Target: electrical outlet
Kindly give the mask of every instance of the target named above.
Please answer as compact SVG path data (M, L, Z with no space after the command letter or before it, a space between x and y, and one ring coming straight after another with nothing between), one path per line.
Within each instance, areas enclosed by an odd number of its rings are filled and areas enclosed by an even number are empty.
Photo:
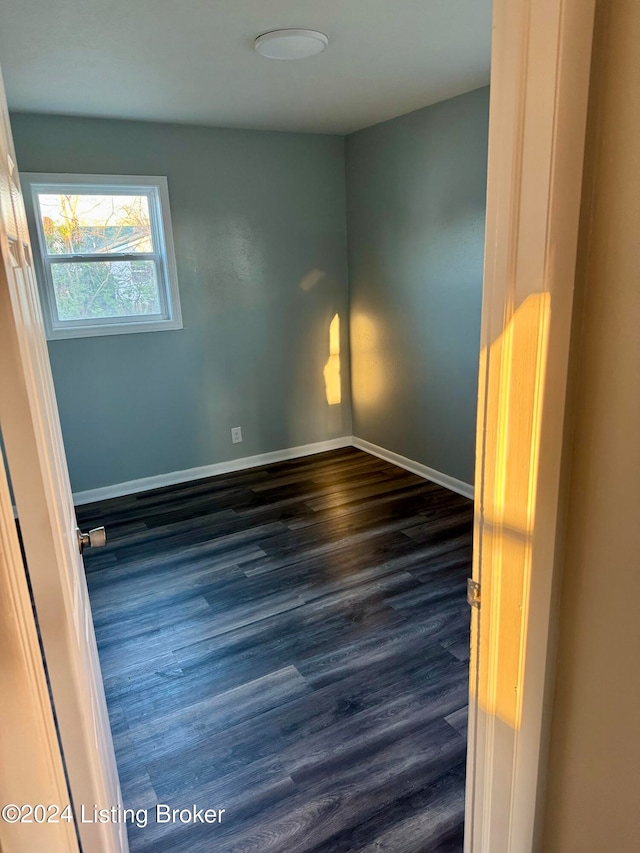
M243 441L241 427L239 426L231 428L232 443L240 443Z

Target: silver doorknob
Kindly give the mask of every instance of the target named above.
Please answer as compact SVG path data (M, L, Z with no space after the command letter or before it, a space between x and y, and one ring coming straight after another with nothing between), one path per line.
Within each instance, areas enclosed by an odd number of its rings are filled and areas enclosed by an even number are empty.
M83 533L78 527L77 531L78 545L81 555L86 547L105 547L107 540L105 526L95 528L91 529L88 533Z

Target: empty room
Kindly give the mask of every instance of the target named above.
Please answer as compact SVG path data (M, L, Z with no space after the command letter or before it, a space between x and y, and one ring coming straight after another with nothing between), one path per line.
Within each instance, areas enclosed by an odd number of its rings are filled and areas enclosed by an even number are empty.
M186 23L178 6L146 31L144 9L103 19L99 48L89 49L96 22L69 0L48 14L46 75L13 64L11 43L22 43L38 4L6 10L2 60L65 449L79 529L106 531L106 546L90 532L83 558L130 850L357 850L381 843L396 849L462 850L470 640L466 582L471 573L472 504L487 166L491 5L467 3L465 20L443 9L381 3L375 12L333 4L305 16L280 4L195 7ZM215 810L215 822L163 820L159 808ZM271 32L302 21L312 33Z
M0 350L2 596L6 600L3 723L0 840L3 850L89 853L387 851L391 853L570 853L563 840L575 787L566 737L572 703L554 692L573 663L559 562L571 566L572 430L579 431L581 343L589 253L585 189L599 162L591 63L607 64L607 25L591 2L507 0L302 2L158 3L0 0L0 61L7 103L2 112Z

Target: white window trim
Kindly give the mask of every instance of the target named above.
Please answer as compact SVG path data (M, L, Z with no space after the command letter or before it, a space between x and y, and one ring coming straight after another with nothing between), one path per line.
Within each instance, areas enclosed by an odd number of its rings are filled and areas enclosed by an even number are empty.
M24 193L26 211L31 233L38 238L32 241L47 338L50 340L183 329L171 220L167 178L163 176L137 176L85 175L61 173L21 173ZM46 252L41 219L37 212L36 194L44 191L61 192L79 187L100 192L116 189L123 194L141 192L149 197L154 243L158 248L157 252L145 253L141 259L153 259L160 274L158 284L162 313L137 317L124 317L58 321L49 259ZM78 260L99 260L97 255L79 255ZM106 260L109 255L101 255L99 259Z

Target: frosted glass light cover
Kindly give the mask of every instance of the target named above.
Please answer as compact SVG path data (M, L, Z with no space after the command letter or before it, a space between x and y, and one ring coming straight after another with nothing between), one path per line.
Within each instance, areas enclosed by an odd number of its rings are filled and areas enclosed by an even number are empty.
M267 58L285 60L291 60L307 58L323 52L328 44L328 37L321 32L303 29L286 29L268 32L261 35L255 40L255 47L256 51Z

